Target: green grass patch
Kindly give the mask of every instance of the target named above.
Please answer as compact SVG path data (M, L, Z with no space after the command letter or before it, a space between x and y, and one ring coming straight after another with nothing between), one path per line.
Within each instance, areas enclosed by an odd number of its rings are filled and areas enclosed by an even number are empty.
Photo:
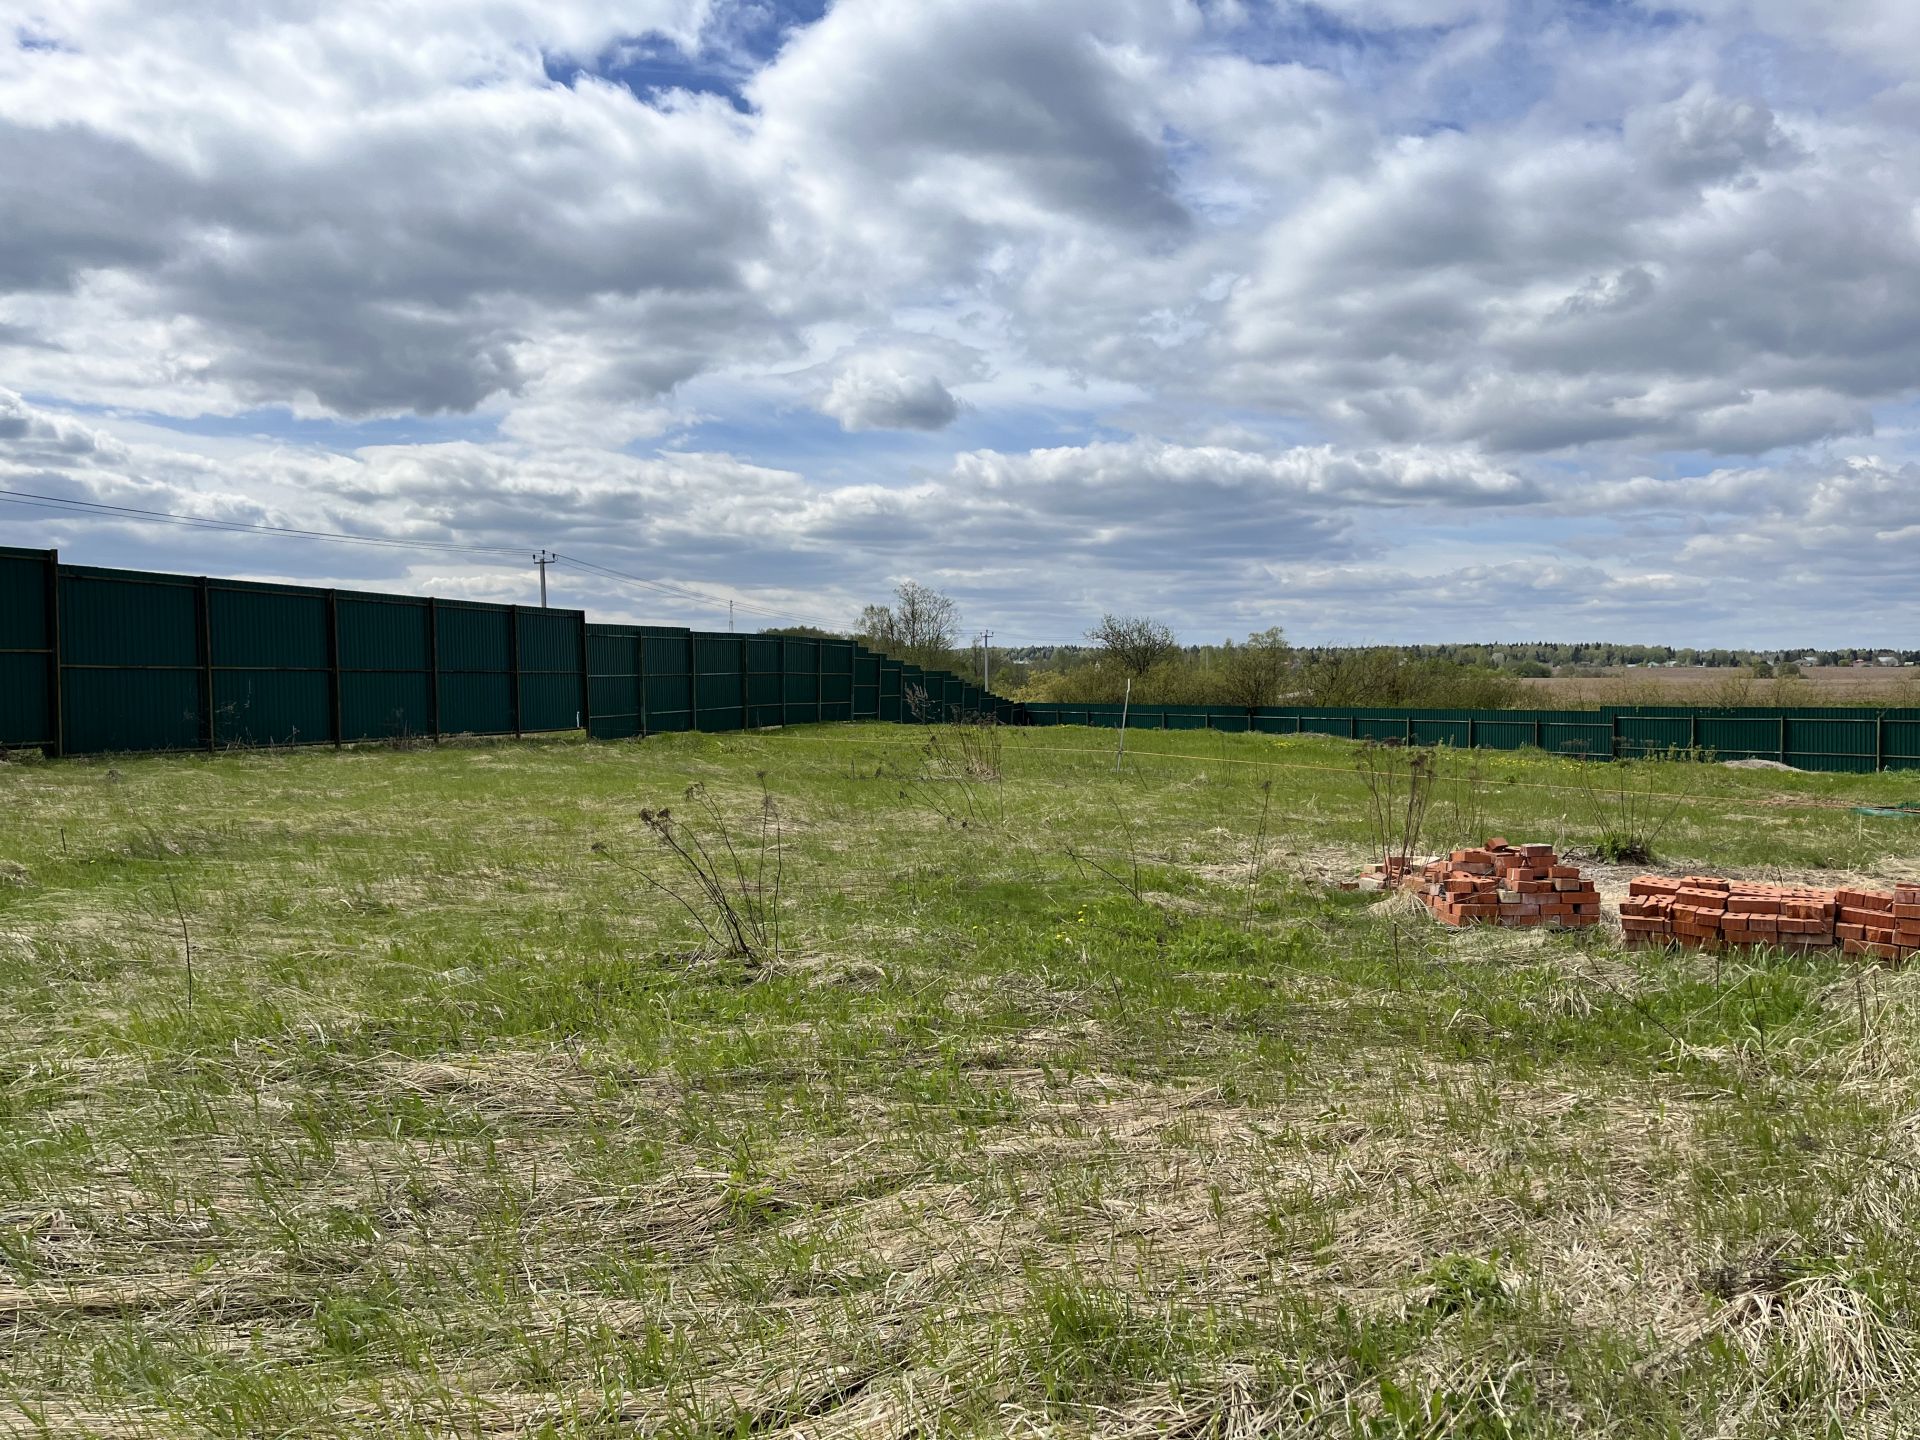
M0 1432L57 1435L1070 1435L1607 1436L1897 1434L1920 1410L1914 982L1828 953L1707 956L1622 950L1613 935L1440 930L1414 910L1346 889L1374 835L1353 746L1325 739L1143 732L1060 729L1007 732L988 748L897 727L838 727L596 745L567 740L0 765L0 800ZM1542 839L1589 864L1617 844L1623 802L1668 871L1891 880L1920 873L1920 831L1855 812L1900 797L1898 777L1802 775L1650 761L1608 775L1633 798L1597 808L1578 766L1538 754L1442 755L1421 848Z

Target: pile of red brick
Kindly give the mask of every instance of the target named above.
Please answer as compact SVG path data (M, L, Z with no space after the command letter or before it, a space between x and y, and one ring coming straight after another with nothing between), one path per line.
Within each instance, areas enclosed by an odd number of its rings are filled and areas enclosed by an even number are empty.
M1561 863L1551 846L1543 844L1510 845L1495 837L1482 848L1460 850L1423 866L1421 896L1435 918L1454 927L1483 921L1511 927L1546 926L1583 929L1599 922L1599 895L1576 866Z
M1629 895L1620 906L1623 931L1629 944L1656 945L1675 943L1692 948L1716 950L1726 946L1777 946L1810 949L1832 947L1836 942L1837 905L1834 890L1696 876L1674 879L1643 875L1630 882Z
M1889 893L1842 888L1834 892L1839 911L1836 931L1844 952L1903 962L1920 951L1920 884L1902 884Z

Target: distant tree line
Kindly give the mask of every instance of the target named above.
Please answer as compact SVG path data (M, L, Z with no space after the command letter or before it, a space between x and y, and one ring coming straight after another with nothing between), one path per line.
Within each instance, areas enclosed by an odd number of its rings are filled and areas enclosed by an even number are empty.
M898 585L891 603L866 605L852 637L879 652L930 669L946 669L1015 699L1044 703L1110 703L1129 694L1142 704L1377 706L1459 709L1507 708L1528 703L1527 678L1593 676L1627 667L1674 666L1725 668L1733 677L1789 679L1804 665L1849 665L1891 655L1905 663L1920 661L1920 651L1868 647L1754 650L1583 642L1535 642L1293 647L1277 625L1217 644L1185 644L1167 623L1149 616L1106 614L1077 644L982 648L964 643L958 602L941 592L908 579ZM765 633L830 635L808 626Z

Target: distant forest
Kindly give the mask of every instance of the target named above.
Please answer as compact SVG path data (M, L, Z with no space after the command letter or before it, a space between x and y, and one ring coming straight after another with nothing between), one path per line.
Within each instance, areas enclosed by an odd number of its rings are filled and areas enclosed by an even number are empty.
M1637 665L1664 665L1748 668L1760 665L1846 666L1858 662L1870 664L1889 654L1904 664L1920 664L1920 650L1885 647L1750 649L1700 648L1594 642L1533 642L1439 644L1384 646L1295 646L1292 653L1300 658L1349 653L1359 650L1387 650L1411 660L1432 660L1545 675L1570 667L1605 669ZM1090 644L994 648L995 658L1037 668L1068 668L1097 659L1102 651ZM1212 647L1186 645L1185 649L1195 654Z

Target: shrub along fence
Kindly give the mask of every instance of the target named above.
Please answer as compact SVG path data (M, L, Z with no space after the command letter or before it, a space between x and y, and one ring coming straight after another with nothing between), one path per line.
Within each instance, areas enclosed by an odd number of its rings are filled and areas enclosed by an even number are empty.
M1283 707L1256 709L1214 706L1135 706L1126 708L1126 728L1325 735L1390 743L1512 750L1533 747L1568 756L1627 758L1664 755L1773 760L1805 770L1852 772L1920 768L1920 709L1800 708L1603 707L1595 710L1450 710ZM1024 704L1016 708L1015 723L1031 725L1085 725L1117 728L1121 723L1122 705Z
M459 734L517 734L581 729L600 739L678 730L719 731L830 720L944 721L985 713L1011 724L1014 706L953 675L901 663L852 642L590 623L583 612L75 566L60 563L56 552L0 548L0 744L70 754L350 742Z

